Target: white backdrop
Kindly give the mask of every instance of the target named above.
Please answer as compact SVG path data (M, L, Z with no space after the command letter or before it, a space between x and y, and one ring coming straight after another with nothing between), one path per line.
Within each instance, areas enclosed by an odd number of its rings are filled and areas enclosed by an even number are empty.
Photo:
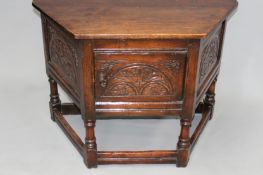
M40 18L31 6L31 0L0 0L0 115L0 175L31 175L90 174L106 175L115 174L146 174L157 175L174 173L183 175L192 174L200 175L211 174L247 175L248 174L259 175L263 174L263 125L263 92L263 51L263 31L262 12L263 0L239 0L239 7L237 12L229 22L227 27L221 71L217 87L217 101L214 119L210 122L200 138L191 157L188 167L184 169L179 169L174 165L128 165L100 166L96 169L87 170L81 157L59 128L51 121L48 107L49 93L47 78L45 74L43 49ZM178 121L170 120L155 121L136 120L132 121L113 120L111 121L101 121L97 123L97 136L99 149L120 149L117 145L122 145L122 149L145 149L149 148L170 149L175 148L178 135ZM75 126L81 123L77 120L71 120ZM79 129L80 133L84 129Z

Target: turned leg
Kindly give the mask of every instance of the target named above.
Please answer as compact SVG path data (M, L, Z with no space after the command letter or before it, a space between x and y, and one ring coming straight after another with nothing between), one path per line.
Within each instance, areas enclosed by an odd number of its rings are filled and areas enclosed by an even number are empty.
M84 161L88 168L98 167L97 166L97 149L95 133L95 120L87 120L86 122L85 120L86 135L85 142L84 153L85 151Z
M177 162L177 167L186 167L189 159L190 151L190 133L191 121L187 119L181 119L181 132L179 138L179 140L177 146L178 155Z
M50 108L51 118L54 122L55 120L54 111L56 110L60 110L61 104L61 103L58 92L57 84L54 79L52 79L49 75L50 91L50 99L49 104Z
M204 106L207 111L210 110L211 110L210 117L210 121L212 118L214 109L215 99L215 89L217 78L215 78L215 79L210 86L207 91L206 94L204 101Z

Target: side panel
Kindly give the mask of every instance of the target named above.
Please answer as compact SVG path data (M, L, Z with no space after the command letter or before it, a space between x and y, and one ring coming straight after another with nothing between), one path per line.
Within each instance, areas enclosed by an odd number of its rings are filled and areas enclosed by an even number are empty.
M221 57L221 51L223 43L225 24L222 24L217 27L207 38L202 40L201 43L200 56L200 65L198 77L198 85L196 105L202 100L208 88L212 82L217 76L219 72Z
M42 15L42 22L43 28L45 49L47 74L52 76L67 93L78 106L80 105L80 63L81 53L78 41L73 39L70 35L61 28L51 20L47 17Z

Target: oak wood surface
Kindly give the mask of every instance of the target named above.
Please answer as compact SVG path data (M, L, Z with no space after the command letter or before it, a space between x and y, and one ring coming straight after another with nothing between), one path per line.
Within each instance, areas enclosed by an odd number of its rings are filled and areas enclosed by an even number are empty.
M187 166L190 154L208 120L212 118L215 102L215 92L216 80L219 73L225 26L228 17L237 5L236 0L34 0L33 5L40 10L42 22L46 63L46 69L50 84L50 108L52 119L57 122L76 147L82 156L88 168L95 167L100 164L157 163L173 163L180 167ZM124 151L105 151L97 150L95 127L98 116L106 118L111 117L135 118L162 117L168 117L181 119L181 130L176 150ZM74 115L81 114L85 128L85 143L81 139L65 119L63 115ZM61 103L57 85L61 87L69 96L74 103ZM190 132L193 118L197 112L202 114L202 119L191 136Z
M219 24L223 22L237 6L237 0L73 0L34 0L33 5L43 13L51 18L77 39L99 39L140 38L167 38L171 39L178 38L204 38Z

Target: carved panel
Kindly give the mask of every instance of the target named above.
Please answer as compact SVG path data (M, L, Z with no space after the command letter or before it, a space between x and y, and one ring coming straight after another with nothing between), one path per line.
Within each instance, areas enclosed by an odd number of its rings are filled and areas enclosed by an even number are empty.
M154 101L179 100L183 99L183 93L185 77L187 54L187 49L152 49L145 50L133 49L122 50L124 49L116 50L95 50L94 54L95 56L95 64L96 98L103 101L108 97L116 97L116 101L122 97L132 96L133 97L126 100L130 101L151 101L153 97L159 97Z
M173 94L173 91L172 86L169 80L162 72L155 68L151 66L147 65L131 65L117 71L116 73L112 74L111 74L106 78L108 82L108 84L105 90L104 95L105 96L135 96L139 95L148 96L156 96L169 95ZM107 64L109 63L104 63Z
M71 42L65 35L65 34L60 31L50 24L48 26L47 24L47 29L49 36L49 58L48 62L53 68L54 66L54 70L62 79L66 80L66 84L72 89L77 96L79 96L79 65L78 54L75 48Z
M220 41L219 32L217 32L208 42L204 49L203 50L201 56L201 60L199 78L199 83L203 83L202 82L215 66L216 65L218 61L219 47Z

